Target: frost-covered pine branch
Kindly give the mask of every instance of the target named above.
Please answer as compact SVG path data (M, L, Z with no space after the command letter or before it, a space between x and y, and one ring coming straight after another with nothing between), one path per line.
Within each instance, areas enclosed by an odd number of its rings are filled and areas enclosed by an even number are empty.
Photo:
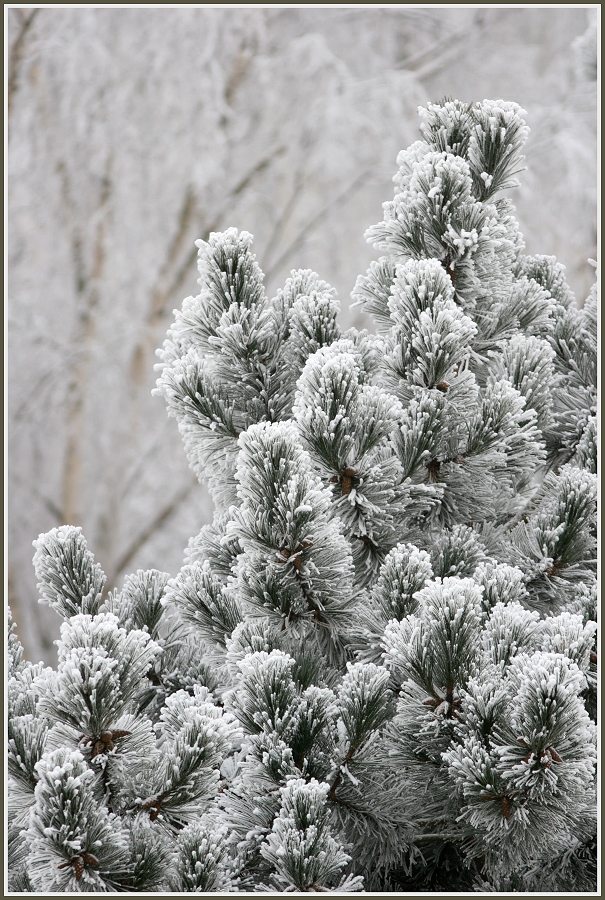
M500 100L468 104L448 100L421 110L421 139L399 155L394 197L367 236L383 253L357 281L352 295L376 324L373 332L340 331L335 291L312 270L297 270L270 299L248 233L232 228L199 242L200 294L185 300L161 350L157 390L176 419L192 469L209 487L216 504L215 519L190 540L181 572L140 571L127 578L121 591L104 595L104 575L78 528L64 526L38 538L34 560L41 598L63 618L57 671L24 663L17 637L9 632L9 859L11 888L24 891L321 892L592 891L596 883L596 291L579 311L557 260L527 254L506 192L517 184L527 130L523 109Z

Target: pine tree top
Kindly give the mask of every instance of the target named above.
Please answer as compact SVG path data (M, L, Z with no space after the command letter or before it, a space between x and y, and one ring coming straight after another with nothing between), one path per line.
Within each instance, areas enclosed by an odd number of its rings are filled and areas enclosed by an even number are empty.
M368 332L340 331L336 292L311 269L295 270L271 299L248 232L230 228L197 243L200 293L183 301L159 357L157 389L178 425L192 469L208 484L215 503L215 520L190 541L181 572L139 571L107 595L104 575L78 527L63 526L37 538L34 562L41 599L63 616L57 671L25 663L15 634L9 636L10 883L27 891L341 891L585 891L595 887L596 640L596 294L579 311L556 259L527 256L507 192L517 184L528 129L520 106L497 100L469 104L449 100L420 109L422 138L398 156L394 195L366 236L383 253L357 281L352 294L375 324Z

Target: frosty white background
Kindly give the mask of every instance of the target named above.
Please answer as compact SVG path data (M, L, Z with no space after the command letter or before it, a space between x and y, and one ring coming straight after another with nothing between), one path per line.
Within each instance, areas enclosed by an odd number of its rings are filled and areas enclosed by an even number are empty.
M81 525L112 587L137 567L177 572L187 540L211 517L210 501L189 470L177 431L159 398L152 398L154 351L161 343L174 308L195 289L195 240L233 225L253 233L269 296L294 267L311 267L338 289L346 325L364 323L347 310L349 292L374 255L362 233L380 217L398 151L417 139L417 105L449 95L464 100L499 98L517 101L528 113L527 171L514 198L528 253L550 253L567 266L568 279L581 303L590 288L593 273L585 260L596 253L596 6L571 8L258 8L6 8L8 40L8 303L9 599L28 658L54 661L59 620L52 610L38 606L31 540L60 523Z

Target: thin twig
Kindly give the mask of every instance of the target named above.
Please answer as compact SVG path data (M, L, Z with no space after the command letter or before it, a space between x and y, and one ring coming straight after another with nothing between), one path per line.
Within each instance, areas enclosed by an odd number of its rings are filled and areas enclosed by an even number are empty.
M171 242L166 261L160 271L160 281L168 278L168 272L176 266L176 270L165 287L158 286L154 291L147 324L152 328L156 327L161 323L166 312L166 302L176 294L195 263L198 251L195 245L191 248L177 266L177 252L186 234L195 209L194 196L189 188L180 215L177 233ZM228 196L225 206L214 218L212 223L204 228L203 239L207 240L210 234L219 228L227 206L247 188L256 176L265 171L275 158L283 154L286 150L285 146L278 146L255 164L235 186Z
M8 63L7 88L7 108L8 118L10 119L13 97L17 87L20 65L22 60L25 41L27 35L30 30L36 15L40 12L40 8L34 8L31 12L29 16L19 14L21 18L21 28L12 46Z
M286 202L282 211L275 223L268 241L268 252L265 259L265 267L271 268L271 251L277 240L279 233L282 232L286 223L290 218L298 200L305 182L305 176L303 170L296 173L294 189L290 197Z
M118 576L130 563L135 554L142 548L159 528L169 519L198 483L197 478L193 477L177 493L157 514L142 532L137 536L118 560L114 567L114 573L111 580L114 584Z
M358 189L365 180L370 170L369 168L365 170L334 198L317 212L298 233L294 240L290 243L277 260L265 273L268 282L270 279L304 238L326 214L346 199L352 193Z

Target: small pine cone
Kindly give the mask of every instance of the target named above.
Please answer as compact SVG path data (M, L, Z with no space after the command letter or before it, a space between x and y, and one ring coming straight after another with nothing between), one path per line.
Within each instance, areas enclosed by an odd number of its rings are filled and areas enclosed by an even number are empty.
M557 751L551 746L548 746L542 755L541 760L546 767L550 767L552 761L559 763L563 761ZM546 762L543 760L546 759Z
M356 474L356 470L351 467L346 467L341 477L341 494L345 495L349 494L352 488L353 478Z
M157 819L160 812L160 801L155 798L148 800L141 804L141 808L149 811L150 820L154 821Z
M82 858L78 856L72 861L72 865L74 869L75 875L78 882L80 881L84 870L84 862Z

